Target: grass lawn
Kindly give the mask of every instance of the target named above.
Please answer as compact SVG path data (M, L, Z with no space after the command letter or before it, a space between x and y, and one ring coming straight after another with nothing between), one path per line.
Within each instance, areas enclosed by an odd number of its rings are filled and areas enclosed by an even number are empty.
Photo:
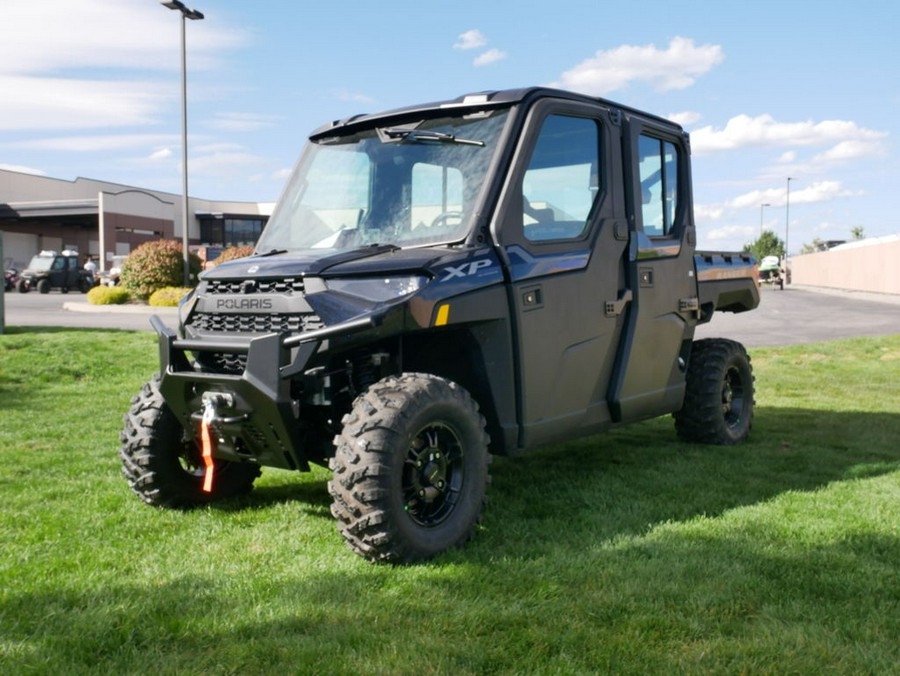
M0 338L0 673L224 674L709 673L888 674L900 669L900 336L752 350L758 388L757 414L750 443L730 449L678 443L670 417L558 446L516 460L496 459L485 522L473 542L426 565L404 568L369 565L345 547L329 515L325 470L304 475L267 469L247 498L185 513L143 506L120 477L117 434L130 397L156 368L156 342L146 333L12 328Z

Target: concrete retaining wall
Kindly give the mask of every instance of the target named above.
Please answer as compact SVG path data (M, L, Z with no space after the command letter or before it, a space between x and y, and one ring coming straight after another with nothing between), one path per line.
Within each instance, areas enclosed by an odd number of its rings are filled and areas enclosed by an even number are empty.
M848 245L824 252L795 256L791 260L791 281L795 284L881 293L900 294L900 235L895 238L884 238L880 241L868 243L864 240L858 244Z

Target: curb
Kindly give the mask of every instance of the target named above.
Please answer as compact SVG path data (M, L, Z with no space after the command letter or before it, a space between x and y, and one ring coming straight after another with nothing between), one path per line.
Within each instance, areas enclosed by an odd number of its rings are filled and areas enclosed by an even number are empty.
M157 307L146 305L131 304L113 305L95 305L84 302L65 302L62 307L65 311L86 313L133 314L149 316L155 314L165 317L178 317L178 307Z

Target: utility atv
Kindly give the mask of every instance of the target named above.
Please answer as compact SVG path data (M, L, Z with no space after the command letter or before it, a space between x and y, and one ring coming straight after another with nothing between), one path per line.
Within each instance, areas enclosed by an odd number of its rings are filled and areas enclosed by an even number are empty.
M482 516L492 454L510 455L664 414L674 414L676 432L687 441L731 445L747 438L753 416L754 386L749 357L739 342L693 339L695 327L719 311L753 310L759 301L754 258L744 253L695 252L688 135L670 121L604 100L551 89L535 88L479 94L334 122L313 133L252 257L225 263L203 274L197 289L182 302L177 333L155 317L162 369L132 401L121 436L124 473L132 489L151 506L184 508L248 492L263 466L303 471L313 463L331 467L332 512L349 547L368 560L405 563L425 559L469 540Z
M33 289L42 294L49 293L52 288L59 288L62 293L67 293L71 289L76 289L84 293L88 292L95 284L94 275L89 271L85 270L79 266L78 253L67 250L60 253L53 251L43 251L33 257L25 270L20 273L15 288L21 293L26 293Z

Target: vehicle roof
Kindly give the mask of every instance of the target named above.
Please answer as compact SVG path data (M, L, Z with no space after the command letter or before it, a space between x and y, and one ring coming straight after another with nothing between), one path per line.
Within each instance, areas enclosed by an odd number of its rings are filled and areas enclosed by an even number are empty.
M381 120L414 115L433 116L437 113L465 108L476 110L488 108L508 106L541 98L554 98L602 105L611 109L618 109L630 116L642 118L667 126L679 133L683 131L681 126L665 118L599 97L593 97L569 91L544 87L523 88L469 93L450 100L418 104L371 114L360 114L331 122L316 129L309 137L313 140L325 137L350 133L358 127L367 127Z

